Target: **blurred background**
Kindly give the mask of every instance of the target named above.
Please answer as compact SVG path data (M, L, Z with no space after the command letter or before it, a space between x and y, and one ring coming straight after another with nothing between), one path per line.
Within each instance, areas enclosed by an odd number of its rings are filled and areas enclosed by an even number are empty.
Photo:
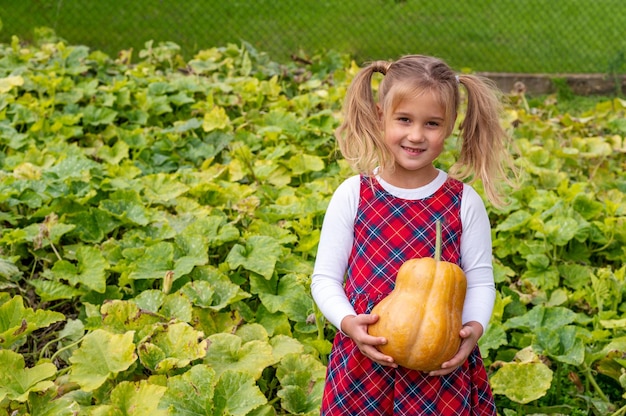
M70 44L86 45L115 57L123 50L132 50L135 58L148 41L174 43L186 60L200 50L245 41L278 62L331 50L352 55L358 64L375 59L393 59L408 53L432 54L445 59L455 68L477 71L539 73L591 73L612 75L626 72L626 0L473 0L461 1L429 0L218 0L0 0L1 42L8 44L15 35L22 42L32 42L45 26Z

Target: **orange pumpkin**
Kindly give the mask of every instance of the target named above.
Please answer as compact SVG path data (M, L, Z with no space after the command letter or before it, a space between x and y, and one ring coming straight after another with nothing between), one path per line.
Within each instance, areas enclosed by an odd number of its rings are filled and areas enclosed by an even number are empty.
M414 370L429 371L440 369L442 363L453 357L458 350L461 342L459 332L462 327L462 313L467 284L464 272L456 264L440 260L441 244L441 227L438 221L435 257L418 258L406 261L399 269L394 290L373 308L371 313L379 316L379 320L368 327L369 335L385 337L388 343L377 348L382 352L394 358L397 364Z

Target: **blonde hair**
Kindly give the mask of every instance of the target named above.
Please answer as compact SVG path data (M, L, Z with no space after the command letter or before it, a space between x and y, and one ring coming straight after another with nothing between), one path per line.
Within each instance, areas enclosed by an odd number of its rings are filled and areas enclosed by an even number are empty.
M407 55L393 62L376 60L359 71L348 89L344 106L344 120L337 130L336 135L342 155L361 174L372 175L376 167L383 169L393 168L393 157L385 144L383 134L383 119L395 109L404 98L432 90L444 109L446 122L446 138L452 134L461 100L459 85L463 85L467 92L467 105L465 117L460 125L461 146L458 160L450 169L449 175L460 180L481 181L488 200L497 207L503 205L500 187L503 183L510 183L506 168L512 169L513 165L508 148L508 136L500 124L501 106L497 89L490 80L471 74L457 74L443 61L434 57L419 55ZM372 89L373 74L378 72L384 75L378 89L378 104L375 99ZM379 117L379 108L382 113Z

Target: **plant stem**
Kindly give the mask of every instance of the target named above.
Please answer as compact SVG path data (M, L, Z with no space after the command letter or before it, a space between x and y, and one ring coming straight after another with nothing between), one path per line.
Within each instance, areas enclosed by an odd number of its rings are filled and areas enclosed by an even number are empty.
M562 397L562 386L561 381L562 367L563 367L561 363L556 363L556 370L555 368L556 376L556 393L553 397L553 404L556 404L558 399Z
M317 339L321 341L325 340L325 335L324 331L325 325L325 318L319 309L316 303L313 301L315 320L318 334L317 335ZM328 364L326 355L320 354L320 359L323 364L326 365Z
M436 224L436 241L434 258L436 261L440 261L441 257L441 247L442 243L441 242L442 238L441 221L437 219Z
M587 379L591 384L596 392L601 398L603 400L606 402L610 402L598 384L593 376L590 368L586 365L583 365L583 370L587 378Z
M60 353L73 347L79 344L83 339L83 337L80 338L80 339L63 347L58 349L52 356L50 359L51 362L53 362Z

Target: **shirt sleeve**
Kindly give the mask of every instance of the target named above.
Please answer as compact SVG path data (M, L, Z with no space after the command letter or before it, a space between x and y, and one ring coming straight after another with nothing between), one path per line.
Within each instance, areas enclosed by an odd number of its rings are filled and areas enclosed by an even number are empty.
M461 215L463 229L461 240L461 267L466 275L467 283L467 289L463 312L463 322L478 321L486 332L492 313L496 294L493 274L491 228L487 212L482 200L476 191L469 185L464 185L464 192L462 200Z
M354 223L358 206L360 185L359 176L353 176L345 181L337 188L330 201L323 222L311 284L311 293L317 305L322 313L336 328L341 329L341 322L347 315L357 315L348 299L344 289L344 277L347 269L350 252L352 248L354 235Z

